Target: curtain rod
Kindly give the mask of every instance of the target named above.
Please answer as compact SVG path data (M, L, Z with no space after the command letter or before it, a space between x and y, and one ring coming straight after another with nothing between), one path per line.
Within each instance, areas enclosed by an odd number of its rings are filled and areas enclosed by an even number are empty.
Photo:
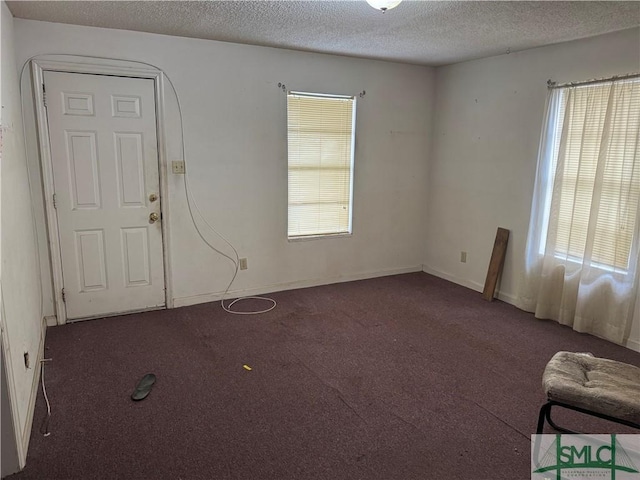
M611 81L629 79L633 78L640 77L640 73L630 73L632 74L618 75L606 78L586 80L587 81L571 82L558 84L550 79L546 82L549 89L562 88L575 86L579 86L598 83L602 83Z

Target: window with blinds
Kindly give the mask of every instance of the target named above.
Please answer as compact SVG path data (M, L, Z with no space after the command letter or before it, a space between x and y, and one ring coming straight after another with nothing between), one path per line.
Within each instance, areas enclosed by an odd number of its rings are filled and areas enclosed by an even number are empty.
M636 223L640 198L640 161L638 157L640 136L640 80L633 79L614 86L611 82L567 88L562 91L557 111L551 174L555 176L554 195L559 195L560 201L557 210L558 219L555 242L556 254L582 261L588 251L593 265L620 270L627 270Z
M355 99L350 97L292 92L287 95L288 139L288 238L297 238L351 233L355 114Z

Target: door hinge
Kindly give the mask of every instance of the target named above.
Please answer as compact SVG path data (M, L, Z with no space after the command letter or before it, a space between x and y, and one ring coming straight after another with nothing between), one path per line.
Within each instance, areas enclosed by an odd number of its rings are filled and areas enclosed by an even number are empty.
M42 84L43 96L43 102L45 109L47 106L47 102L46 89L44 83Z
M63 287L61 292L62 296L62 300L65 304L66 302L66 297L65 290Z
M53 205L54 209L57 209L57 196L54 192L53 197Z

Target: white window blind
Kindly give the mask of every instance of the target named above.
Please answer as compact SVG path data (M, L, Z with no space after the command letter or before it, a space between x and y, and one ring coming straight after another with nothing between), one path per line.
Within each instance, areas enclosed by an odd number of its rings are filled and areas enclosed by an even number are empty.
M555 243L556 253L582 260L586 251L591 252L591 263L622 270L627 270L635 230L638 205L640 198L640 160L639 156L640 126L640 80L634 79L614 85L610 83L569 87L562 92L563 98L559 103L554 150L554 165L551 171L555 173L554 192L560 197ZM594 243L587 246L588 240Z
M348 97L292 92L287 95L288 129L288 237L293 238L300 237L351 233L355 111L355 98Z

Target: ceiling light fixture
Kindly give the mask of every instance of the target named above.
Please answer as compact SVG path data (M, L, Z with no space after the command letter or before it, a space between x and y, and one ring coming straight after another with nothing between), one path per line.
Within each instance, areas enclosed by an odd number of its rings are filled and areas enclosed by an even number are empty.
M383 13L395 7L400 4L402 0L366 0L369 5L383 12Z

